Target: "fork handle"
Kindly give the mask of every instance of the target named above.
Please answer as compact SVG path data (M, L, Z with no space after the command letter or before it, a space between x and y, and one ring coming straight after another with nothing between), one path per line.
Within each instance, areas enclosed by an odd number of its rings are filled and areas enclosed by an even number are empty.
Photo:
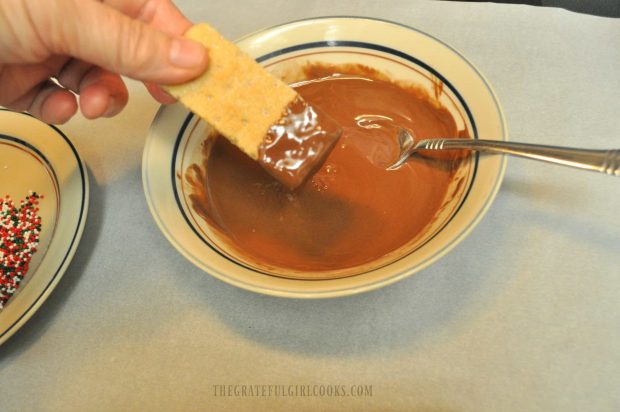
M416 145L416 150L436 150L467 149L490 153L506 154L554 163L588 170L597 171L609 175L620 176L620 149L602 150L594 150L511 142L475 139L427 139L419 141Z

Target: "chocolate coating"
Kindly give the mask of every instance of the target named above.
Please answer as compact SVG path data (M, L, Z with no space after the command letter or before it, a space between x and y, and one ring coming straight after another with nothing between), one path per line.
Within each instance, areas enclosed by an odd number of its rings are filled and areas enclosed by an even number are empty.
M258 150L258 160L262 167L276 179L291 189L298 187L315 171L320 167L343 131L337 122L319 108L308 105L302 98L298 98L287 107L286 112L278 122L270 128L267 135Z

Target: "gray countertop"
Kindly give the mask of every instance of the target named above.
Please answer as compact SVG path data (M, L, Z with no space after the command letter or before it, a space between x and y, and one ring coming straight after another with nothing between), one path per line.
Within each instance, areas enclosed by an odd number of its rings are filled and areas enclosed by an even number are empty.
M541 411L620 411L620 179L511 157L497 200L479 226L447 256L419 274L381 290L347 298L313 301L289 300L259 295L232 287L200 271L175 251L158 229L147 208L142 189L140 163L146 131L158 107L141 85L130 81L131 102L123 114L113 119L90 122L78 117L61 128L76 144L88 167L91 180L90 210L82 240L74 259L58 287L30 321L0 348L0 408L4 411L214 410ZM267 26L302 18L327 15L362 15L392 20L419 28L454 46L478 66L491 82L502 104L512 140L600 148L620 147L620 20L521 5L479 4L404 0L390 1L218 1L178 0L179 7L194 21L209 21L231 39ZM324 386L372 388L371 396L241 396L241 385Z

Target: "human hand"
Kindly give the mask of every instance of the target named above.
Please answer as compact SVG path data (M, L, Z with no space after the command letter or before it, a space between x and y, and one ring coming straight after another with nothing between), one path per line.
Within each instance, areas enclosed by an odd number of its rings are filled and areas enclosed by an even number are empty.
M128 91L120 75L143 81L152 95L163 104L175 101L155 84L176 84L191 80L201 74L208 64L207 51L201 44L180 37L192 25L169 0L0 0L0 105L16 111L26 111L48 123L58 124L65 123L77 112L79 94L79 108L86 118L110 117L119 113L127 103Z

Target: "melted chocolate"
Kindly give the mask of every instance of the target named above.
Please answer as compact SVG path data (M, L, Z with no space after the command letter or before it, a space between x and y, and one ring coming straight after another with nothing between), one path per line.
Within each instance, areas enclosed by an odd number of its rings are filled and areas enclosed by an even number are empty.
M430 97L414 88L406 88L365 75L336 75L294 85L298 92L311 106L328 114L343 128L341 137L319 170L296 190L288 189L222 137L210 139L205 147L205 159L203 165L193 165L186 171L186 182L190 185L192 208L230 241L247 262L287 270L318 272L345 269L373 262L400 248L422 233L444 203L449 185L460 162L457 155L443 154L441 158L414 157L397 170L387 172L386 168L398 155L397 131L404 126L418 139L449 136L466 135L465 131L458 131L450 113Z

